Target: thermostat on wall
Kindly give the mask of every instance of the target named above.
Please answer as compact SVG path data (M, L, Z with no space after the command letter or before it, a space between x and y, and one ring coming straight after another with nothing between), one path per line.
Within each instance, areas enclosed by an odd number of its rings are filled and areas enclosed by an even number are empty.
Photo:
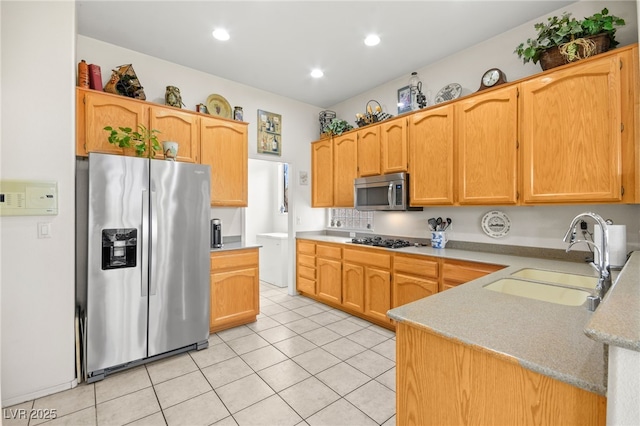
M0 216L54 215L58 215L58 205L57 182L47 181L32 181L2 180L0 183Z

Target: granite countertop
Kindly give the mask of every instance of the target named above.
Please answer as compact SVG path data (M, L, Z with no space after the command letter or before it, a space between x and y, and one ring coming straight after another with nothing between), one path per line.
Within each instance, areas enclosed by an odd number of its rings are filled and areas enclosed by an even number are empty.
M574 307L540 301L486 290L484 286L500 278L506 277L523 268L534 268L593 276L598 275L588 264L454 249L434 249L430 247L421 246L396 249L378 248L396 253L406 253L504 265L504 269L457 287L391 310L387 313L393 319L433 331L446 337L514 358L525 368L601 395L606 395L607 344L612 340L588 338L586 328L600 322L608 323L607 304L615 303L612 309L618 311L616 291L618 286L618 280L595 314L583 306ZM635 275L635 287L631 291L627 285L619 288L635 293L635 298L626 304L635 304L635 308L625 307L626 312L632 311L637 320L640 315L637 305L638 297L637 272L640 267L640 253L634 262L630 262L620 275L621 279L626 281L631 275ZM298 238L327 242L351 244L349 238L324 235L302 235ZM598 328L598 336L604 337L605 329ZM622 318L630 318L624 311L618 315ZM609 331L617 336L618 327ZM632 298L630 293L619 296ZM640 328L635 326L636 334Z
M603 301L593 314L584 332L593 339L600 342L640 352L640 286L639 282L640 270L640 252L633 252L630 258L616 280L614 285L608 292Z
M230 242L228 243L223 243L222 248L211 248L209 252L221 252L225 251L238 250L252 248L259 248L263 246L256 244L246 244L242 242Z

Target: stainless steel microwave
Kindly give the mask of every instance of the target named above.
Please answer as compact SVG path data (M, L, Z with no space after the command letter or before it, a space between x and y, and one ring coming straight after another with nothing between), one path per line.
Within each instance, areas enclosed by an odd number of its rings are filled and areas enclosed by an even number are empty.
M354 179L354 205L357 210L364 211L369 211L373 210L382 211L391 211L422 210L422 207L409 207L409 174L404 173L398 173L360 178Z

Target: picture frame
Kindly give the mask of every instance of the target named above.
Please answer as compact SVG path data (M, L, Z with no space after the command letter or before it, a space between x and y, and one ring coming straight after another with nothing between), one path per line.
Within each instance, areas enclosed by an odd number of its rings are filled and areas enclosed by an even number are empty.
M281 136L282 128L282 118L280 114L273 113L261 110L257 110L258 125L257 134L257 152L260 154L268 154L281 156L282 148L282 140Z
M411 111L411 86L408 85L398 89L398 114L406 113Z

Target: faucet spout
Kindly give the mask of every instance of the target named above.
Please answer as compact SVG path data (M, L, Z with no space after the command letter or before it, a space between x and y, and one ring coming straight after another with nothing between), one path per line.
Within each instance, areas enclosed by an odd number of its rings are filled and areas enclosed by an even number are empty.
M609 237L608 226L605 220L598 214L591 212L586 212L578 215L573 219L567 231L564 236L563 241L570 243L566 250L568 253L574 245L582 242L591 246L597 251L599 264L595 265L599 273L599 281L596 289L598 302L589 304L591 310L595 310L597 306L611 286L611 279L609 253ZM575 239L577 223L585 218L591 218L599 225L601 235L599 247L593 241L583 240L579 240Z

